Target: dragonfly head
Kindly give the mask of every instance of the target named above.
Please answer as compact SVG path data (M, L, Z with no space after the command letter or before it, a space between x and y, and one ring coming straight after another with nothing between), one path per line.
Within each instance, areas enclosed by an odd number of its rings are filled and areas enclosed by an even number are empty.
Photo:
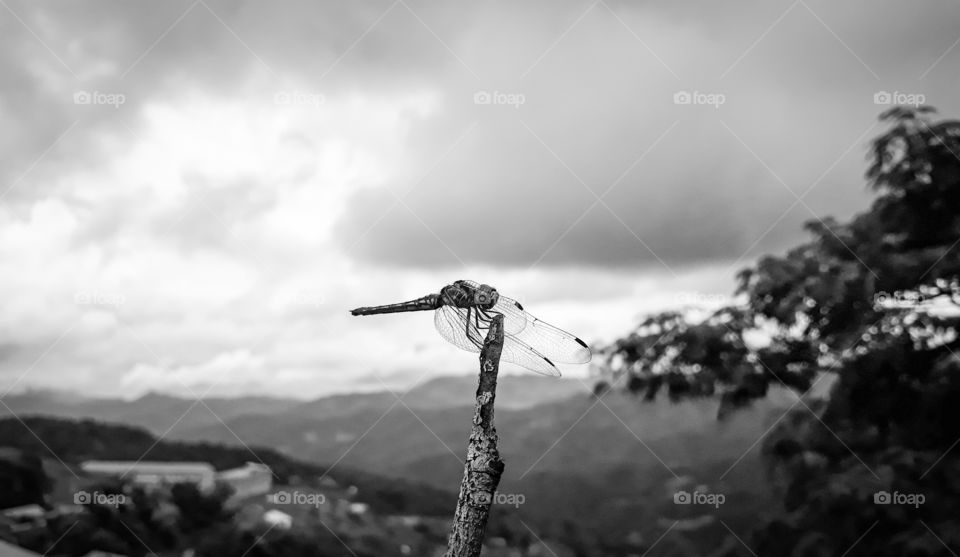
M472 284L466 281L457 281L453 284L444 288L441 292L445 302L456 307L477 307L481 309L492 309L499 299L499 295L496 289L488 285L483 284L479 285Z
M499 295L496 289L486 284L481 284L473 293L474 302L480 309L492 309L499 299Z

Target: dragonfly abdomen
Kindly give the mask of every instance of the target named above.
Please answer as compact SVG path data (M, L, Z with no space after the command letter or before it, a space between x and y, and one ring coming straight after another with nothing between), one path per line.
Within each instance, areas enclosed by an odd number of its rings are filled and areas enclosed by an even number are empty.
M438 309L442 304L439 294L432 294L417 299L405 302L371 307L363 307L352 310L351 314L355 316L418 311L430 311Z

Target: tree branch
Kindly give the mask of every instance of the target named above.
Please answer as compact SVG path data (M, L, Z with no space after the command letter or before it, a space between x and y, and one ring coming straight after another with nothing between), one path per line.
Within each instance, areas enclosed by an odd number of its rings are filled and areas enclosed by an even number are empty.
M504 467L497 448L498 439L494 425L494 403L499 363L504 340L502 315L496 315L490 325L480 356L480 371L473 425L469 438L465 469L445 557L476 557L480 554L493 497L499 484Z

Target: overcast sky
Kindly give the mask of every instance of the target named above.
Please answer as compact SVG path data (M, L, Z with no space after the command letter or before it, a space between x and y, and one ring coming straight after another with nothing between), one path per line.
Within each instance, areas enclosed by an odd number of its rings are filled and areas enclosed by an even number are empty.
M869 202L863 179L867 141L879 133L885 91L904 103L922 96L946 116L958 116L960 2L940 1L623 2L619 1L431 2L424 1L278 2L191 1L50 3L0 0L0 153L0 294L0 395L33 386L130 397L151 389L193 395L273 394L306 397L344 390L407 386L419 377L474 372L475 357L446 344L433 329L431 316L411 314L352 319L348 308L415 298L461 277L491 283L539 316L592 342L609 340L632 326L639 314L689 303L716 304L732 291L734 272L764 253L777 252L804 238L800 223L815 216L847 217Z

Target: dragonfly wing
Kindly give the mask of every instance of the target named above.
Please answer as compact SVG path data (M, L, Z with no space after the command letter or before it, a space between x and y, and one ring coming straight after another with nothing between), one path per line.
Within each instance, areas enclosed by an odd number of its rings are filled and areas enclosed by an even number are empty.
M562 374L549 359L526 343L511 335L507 334L505 336L501 359L518 365L535 372L544 375L558 377Z
M555 362L577 364L583 364L591 361L592 355L590 348L579 338L537 318L527 313L525 327L513 334L518 339L535 348L541 353Z
M468 309L444 305L435 312L435 326L438 331L447 341L464 350L479 353L482 346L485 333L480 333L474 323L467 323L474 320L468 318Z
M515 334L523 330L528 324L529 315L517 301L505 296L500 295L497 302L494 306L491 311L499 313L504 316L504 329L507 334Z
M435 312L435 326L438 331L447 341L464 350L477 353L482 349L483 342L489 328L491 313L476 315L475 310L471 310L449 306L443 306ZM550 360L523 341L505 332L501 360L516 364L541 374L557 377L560 373Z

